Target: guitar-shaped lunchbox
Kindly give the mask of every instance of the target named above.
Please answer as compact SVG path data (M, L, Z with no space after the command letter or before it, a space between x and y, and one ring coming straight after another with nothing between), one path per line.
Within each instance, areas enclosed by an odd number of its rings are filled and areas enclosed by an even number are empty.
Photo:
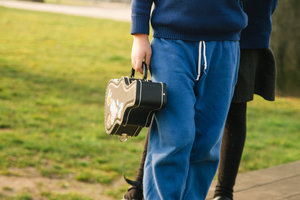
M147 79L147 67L145 63L143 63L143 79L134 79L135 71L133 68L130 77L124 76L119 79L111 79L107 86L105 98L105 129L108 135L118 135L127 139L128 136L137 136L143 127L149 127L151 123L154 112L162 108L166 103L167 98L166 83L161 83L153 82Z

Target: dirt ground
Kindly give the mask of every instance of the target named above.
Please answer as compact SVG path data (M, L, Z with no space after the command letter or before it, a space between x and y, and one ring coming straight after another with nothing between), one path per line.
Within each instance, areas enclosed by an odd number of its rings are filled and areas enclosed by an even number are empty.
M43 200L47 199L40 194L46 193L59 194L76 194L84 196L89 197L95 200L111 200L113 199L103 194L107 187L100 184L85 183L74 180L70 178L62 179L57 179L41 177L35 168L28 168L26 169L10 169L9 174L13 174L6 176L0 175L0 194L7 196L15 196L21 193L29 193L34 197L33 200ZM114 183L110 189L113 187L118 187L123 182L122 178Z

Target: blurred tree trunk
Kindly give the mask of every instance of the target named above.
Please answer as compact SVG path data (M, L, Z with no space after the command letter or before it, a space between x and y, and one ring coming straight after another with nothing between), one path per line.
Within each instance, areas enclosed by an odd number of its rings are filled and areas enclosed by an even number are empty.
M300 96L300 20L299 16L300 4L300 0L279 0L279 4L277 9L273 17L273 30L271 40L271 46L274 52L276 58L277 74L277 90L279 95L287 95Z

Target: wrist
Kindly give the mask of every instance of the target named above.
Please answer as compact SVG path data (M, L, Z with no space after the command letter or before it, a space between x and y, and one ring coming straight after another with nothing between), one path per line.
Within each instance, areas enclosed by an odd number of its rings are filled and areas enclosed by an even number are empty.
M133 36L134 40L139 39L137 40L143 39L141 40L146 40L144 39L148 40L148 34L144 34L140 33L138 34L134 34Z

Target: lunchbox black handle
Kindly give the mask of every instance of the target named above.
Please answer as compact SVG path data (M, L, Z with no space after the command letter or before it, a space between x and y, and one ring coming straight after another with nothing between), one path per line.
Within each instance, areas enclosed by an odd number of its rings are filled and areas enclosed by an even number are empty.
M142 63L143 73L143 80L146 80L147 79L147 75L148 71L147 66L145 62ZM135 69L132 68L131 72L131 76L129 77L134 78L135 74Z

